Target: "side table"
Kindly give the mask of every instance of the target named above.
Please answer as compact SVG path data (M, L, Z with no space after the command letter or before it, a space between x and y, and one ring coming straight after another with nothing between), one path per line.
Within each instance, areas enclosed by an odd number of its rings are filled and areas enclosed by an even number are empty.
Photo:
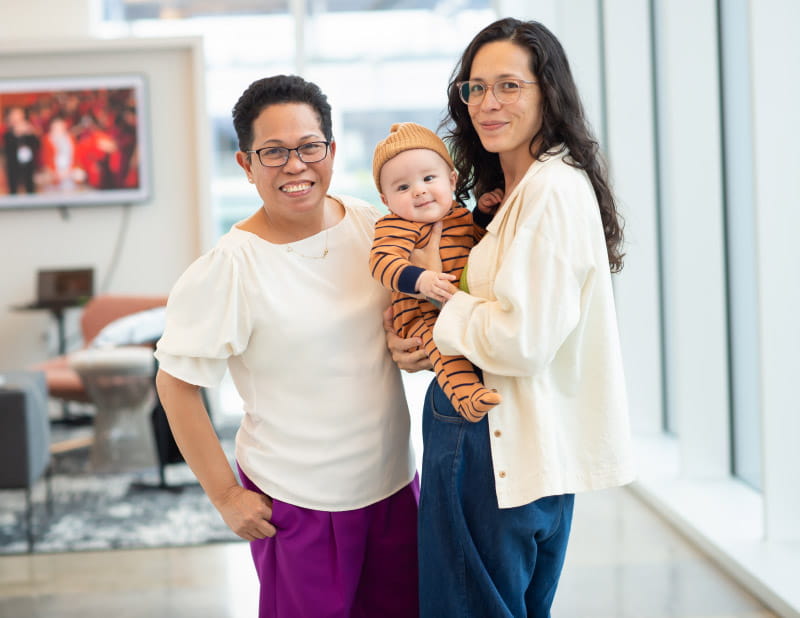
M70 356L71 365L80 375L90 396L97 407L94 424L94 439L91 449L91 465L96 472L103 473L119 472L159 466L150 417L155 397L153 377L155 364L151 347L123 346L109 348L90 348L77 351Z

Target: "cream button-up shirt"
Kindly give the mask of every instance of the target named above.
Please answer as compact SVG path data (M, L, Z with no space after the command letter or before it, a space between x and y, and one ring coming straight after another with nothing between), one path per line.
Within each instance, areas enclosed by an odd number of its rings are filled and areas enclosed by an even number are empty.
M564 153L534 162L487 227L487 235L473 248L468 262L467 281L470 293L459 292L443 306L433 336L443 355L463 355L484 371L484 383L502 394L503 402L488 414L493 467L499 508L524 505L544 496L614 487L633 481L634 473L624 376L605 239L595 194L586 173L564 162Z

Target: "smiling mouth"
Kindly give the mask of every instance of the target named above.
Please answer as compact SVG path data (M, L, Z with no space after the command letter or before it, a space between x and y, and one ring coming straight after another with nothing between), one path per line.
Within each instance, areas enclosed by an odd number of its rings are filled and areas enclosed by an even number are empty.
M306 182L298 184L285 185L280 188L281 191L287 193L295 193L307 190L311 188L312 184L311 182Z

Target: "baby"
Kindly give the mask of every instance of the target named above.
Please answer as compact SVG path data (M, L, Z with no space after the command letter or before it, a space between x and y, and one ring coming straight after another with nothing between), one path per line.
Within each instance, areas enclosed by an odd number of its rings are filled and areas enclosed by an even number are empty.
M443 302L450 298L453 288L452 282L459 279L466 265L469 251L486 231L474 224L471 212L452 200L457 178L453 163L443 141L426 127L412 123L400 123L392 126L389 135L376 146L373 161L373 176L382 201L391 212L377 221L370 259L371 275L383 285L393 291L392 306L393 326L398 335L405 338L420 337L424 348L432 362L439 384L464 419L474 422L481 420L490 409L501 402L501 396L481 383L471 362L461 356L444 356L439 353L432 336L438 309L429 299ZM414 266L410 261L411 252L428 244L433 223L443 220L440 250L443 273ZM422 293L426 298L410 296Z

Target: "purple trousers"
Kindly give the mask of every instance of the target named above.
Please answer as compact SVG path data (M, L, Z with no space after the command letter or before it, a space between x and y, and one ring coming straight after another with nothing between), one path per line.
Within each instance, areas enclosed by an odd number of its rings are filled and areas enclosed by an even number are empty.
M348 511L331 512L309 509L274 500L272 522L277 530L276 536L251 542L251 551L260 583L259 618L416 618L418 613L417 510L419 495L419 482L416 476L411 483L391 496L367 507ZM243 472L238 469L244 488L262 493Z

